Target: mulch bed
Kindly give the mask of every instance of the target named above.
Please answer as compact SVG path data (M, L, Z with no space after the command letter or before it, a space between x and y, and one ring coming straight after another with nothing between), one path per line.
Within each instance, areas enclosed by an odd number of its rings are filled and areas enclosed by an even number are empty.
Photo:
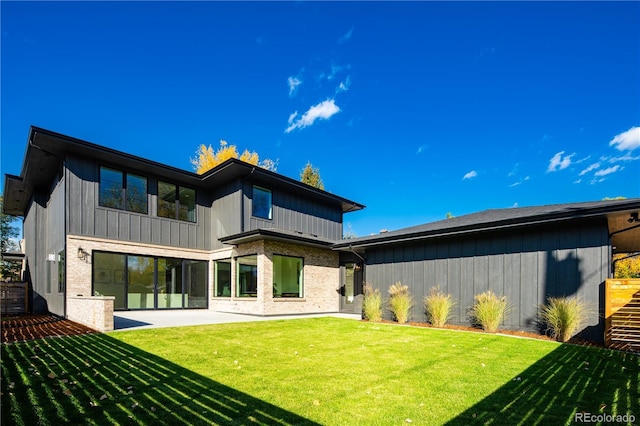
M2 344L10 344L16 342L52 337L72 336L86 334L97 333L97 331L85 326L52 314L40 315L28 315L12 315L2 316L1 321L1 340Z

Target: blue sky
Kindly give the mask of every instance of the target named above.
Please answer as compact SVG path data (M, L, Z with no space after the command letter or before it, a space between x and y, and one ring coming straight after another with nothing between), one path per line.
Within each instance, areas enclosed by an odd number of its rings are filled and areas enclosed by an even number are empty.
M367 205L364 211L345 215L345 221L358 236L443 219L448 211L457 216L486 209L596 200L612 196L640 197L640 2L408 2L398 3L376 2L1 2L1 115L2 173L19 174L30 124L188 170L199 144L218 146L220 139L278 161L278 172L297 179L307 160L319 168L328 191Z

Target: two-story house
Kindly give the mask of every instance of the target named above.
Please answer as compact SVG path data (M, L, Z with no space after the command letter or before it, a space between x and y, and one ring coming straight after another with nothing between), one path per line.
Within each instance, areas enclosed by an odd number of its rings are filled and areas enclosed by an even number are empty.
M361 313L362 287L365 280L385 296L390 286L399 281L409 286L415 301L412 320L425 320L421 302L434 286L452 295L456 303L450 322L469 325L468 310L477 294L488 290L506 296L512 309L501 327L529 331L542 331L536 315L549 296L576 296L587 304L589 312L582 335L594 340L603 340L606 280L612 277L615 253L640 253L640 198L490 210L370 236L342 240L343 213L363 209L363 205L237 160L229 160L200 175L42 129L32 127L20 176L5 175L4 212L24 218L26 280L31 284L32 312L48 311L104 330L112 326L113 311L143 309L204 309L261 315L333 312Z
M341 305L340 253L330 247L342 237L343 213L363 209L363 205L256 166L232 159L201 175L182 170L43 129L32 127L20 176L6 175L4 213L23 217L26 261L25 277L30 284L33 297L31 310L76 318L87 314L85 305L91 300L112 299L114 310L199 308L262 315L302 313L337 312ZM354 262L344 255L343 265L353 268ZM349 310L354 294L343 304Z

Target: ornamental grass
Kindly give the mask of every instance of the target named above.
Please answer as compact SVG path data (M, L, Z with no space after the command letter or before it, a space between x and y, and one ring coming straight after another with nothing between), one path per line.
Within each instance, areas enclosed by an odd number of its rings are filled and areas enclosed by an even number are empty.
M425 314L429 323L436 327L443 327L447 322L449 320L454 303L450 294L446 294L441 291L437 287L433 287L430 292L424 299Z
M499 297L490 290L475 296L475 302L471 310L471 315L476 324L480 325L483 330L487 332L496 332L500 324L504 319L507 313L508 309L507 301L505 296Z

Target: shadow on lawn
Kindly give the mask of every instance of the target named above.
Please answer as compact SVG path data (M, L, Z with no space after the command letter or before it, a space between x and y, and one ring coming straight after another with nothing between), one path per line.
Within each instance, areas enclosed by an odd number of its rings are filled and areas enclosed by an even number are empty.
M447 425L490 424L494 425L511 424L567 424L576 423L576 413L588 413L593 416L602 415L635 415L636 422L640 418L639 389L640 357L636 354L564 344L528 368L496 391L450 421Z
M38 340L22 344L2 345L2 377L1 416L2 424L28 425L37 424L138 424L142 425L211 424L242 424L315 425L316 423L200 375L156 356L101 334Z

